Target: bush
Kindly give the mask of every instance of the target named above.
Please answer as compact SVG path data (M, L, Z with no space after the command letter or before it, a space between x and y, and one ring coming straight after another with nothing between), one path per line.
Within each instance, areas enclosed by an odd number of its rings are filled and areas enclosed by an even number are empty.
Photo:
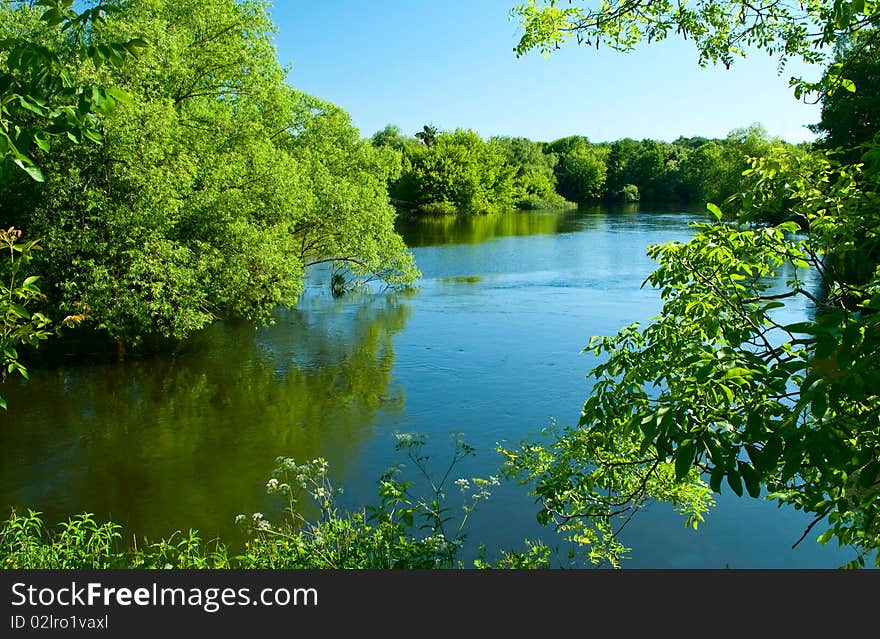
M526 197L517 202L517 208L524 210L555 209L568 209L577 208L577 204L569 201L557 194L543 197L532 195Z
M439 202L432 202L419 205L416 208L416 214L420 216L438 216L455 215L459 213L459 210L454 203L446 201Z
M266 487L267 493L280 497L286 503L280 523L274 525L261 512L236 517L247 536L243 553L234 556L222 542L203 542L197 530L174 534L166 539L129 548L121 548L122 527L114 522L98 523L90 512L72 518L50 531L36 510L22 516L14 512L0 527L0 566L7 569L102 569L139 568L224 569L419 569L464 567L459 556L469 516L489 495L498 478L459 478L453 482L463 495L458 517L454 517L445 498L453 467L475 451L456 437L451 460L439 475L428 472L424 435L399 434L397 449L403 451L428 484L427 496L415 493L412 482L400 480L400 466L385 473L379 480L379 504L354 511L342 511L337 505L338 490L329 479L327 462L320 458L299 465L292 458L280 457ZM527 543L527 552L502 552L495 568L547 567L550 551L545 545ZM315 520L305 520L299 507L303 500L314 502L320 512ZM485 560L485 550L473 564L480 568L494 567Z
M634 202L638 202L640 199L640 195L638 187L633 184L627 184L616 193L614 198L616 201L629 203Z

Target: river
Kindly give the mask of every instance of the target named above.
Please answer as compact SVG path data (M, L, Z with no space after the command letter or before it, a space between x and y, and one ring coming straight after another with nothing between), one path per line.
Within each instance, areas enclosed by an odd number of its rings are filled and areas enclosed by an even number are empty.
M574 423L591 388L584 375L595 362L582 351L593 334L613 334L622 324L647 320L660 310L657 291L640 286L654 266L644 253L649 244L689 238L688 222L703 218L700 212L641 206L566 211L518 212L471 218L440 218L399 224L424 276L412 291L400 293L371 289L336 298L330 295L326 270L312 273L305 293L295 309L277 311L275 325L259 328L247 323L218 323L194 337L179 354L116 362L74 355L32 369L29 383L10 378L3 389L11 410L0 416L0 505L36 508L52 521L85 510L126 525L126 534L155 538L193 527L210 539L218 535L236 545L242 539L233 522L237 513L279 512L263 489L278 455L304 460L323 455L330 464L334 481L346 489L341 502L348 506L376 501L376 480L387 467L405 460L394 449L394 432L421 432L430 436L430 467L440 471L449 454L449 432L458 430L477 453L455 468L455 476L485 476L498 473L497 443L513 445L552 423ZM663 568L780 568L835 567L852 558L853 551L815 544L819 529L793 551L790 547L810 520L794 510L724 492L698 532L684 528L684 520L662 504L639 513L625 532L623 541L633 549L625 566ZM566 566L565 545L535 521L536 507L522 486L504 483L470 520L467 555L481 542L492 548L518 548L524 538L541 538L561 550L556 562ZM807 311L795 306L784 311L796 316Z

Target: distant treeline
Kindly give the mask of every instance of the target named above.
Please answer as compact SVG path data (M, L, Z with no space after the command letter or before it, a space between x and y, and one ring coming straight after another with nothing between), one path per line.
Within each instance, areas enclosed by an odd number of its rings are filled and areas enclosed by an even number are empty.
M642 200L690 203L721 202L743 190L743 171L749 167L749 158L764 157L772 148L793 146L770 137L760 124L734 130L724 139L681 137L672 142L626 138L613 142L593 143L583 136L570 136L548 143L517 137L495 137L485 140L472 130L441 132L428 125L412 136L405 136L397 126L389 125L372 136L373 145L392 148L401 153L402 167L400 174L389 186L391 197L399 207L421 213L482 213L511 208L552 208L599 200L630 202Z

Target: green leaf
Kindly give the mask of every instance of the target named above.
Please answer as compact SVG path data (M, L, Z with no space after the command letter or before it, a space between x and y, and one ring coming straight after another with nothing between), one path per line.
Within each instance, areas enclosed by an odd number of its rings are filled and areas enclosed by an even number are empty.
M136 50L139 49L145 49L149 47L148 43L144 40L140 38L133 38L127 42L125 46Z
M21 318L26 319L30 319L30 315L24 306L15 303L11 303L7 306L13 313Z
M867 488L873 485L877 480L880 475L880 461L875 460L862 468L859 473L858 478L858 483L860 487Z
M828 395L823 391L821 390L816 393L811 402L811 413L814 418L818 420L822 418L826 414L828 406Z
M723 392L727 400L728 404L734 404L734 394L732 390L727 386L723 384L718 384L718 388Z
M720 208L716 205L712 203L707 203L706 206L707 210L714 216L716 220L721 221L723 214Z
M40 20L44 22L50 26L54 26L59 24L63 22L63 18L57 9L51 8L46 11L41 15Z
M817 539L818 543L825 545L829 542L834 535L834 528L827 530L820 535Z
M751 378L754 374L752 370L741 367L732 367L725 372L725 378L743 378L747 379Z
M102 142L102 138L99 133L89 128L82 129L82 136L93 142L98 143Z
M30 100L25 96L19 96L19 104L24 108L38 115L42 116L44 113L44 109L37 104Z
M743 487L741 477L739 473L735 470L731 469L727 474L727 481L729 485L734 492L738 496L742 496L743 492Z
M721 492L721 482L725 475L723 468L717 465L711 470L709 483L710 487L714 492L719 493Z
M26 163L20 159L17 158L12 161L23 170L34 180L38 182L44 182L44 176L40 170L30 162Z
M754 467L758 469L763 469L763 457L761 451L758 450L757 447L752 444L746 444L745 448L749 457Z
M823 331L815 322L805 321L803 322L797 322L784 326L785 330L792 333L797 333L814 335Z
M48 153L50 150L50 144L48 140L44 137L39 135L34 135L34 141L41 150Z
M677 448L674 455L675 463L674 462L676 480L679 480L685 477L688 473L693 465L697 450L696 444L690 441Z
M738 463L739 470L745 482L746 489L751 497L756 498L760 496L761 484L759 474L747 463L741 460Z
M761 469L765 472L771 472L777 466L783 450L783 443L781 438L775 435L769 437L766 442L760 457L762 461Z
M132 99L126 92L121 89L114 87L110 87L105 89L105 93L116 101L121 104L128 105L132 103Z

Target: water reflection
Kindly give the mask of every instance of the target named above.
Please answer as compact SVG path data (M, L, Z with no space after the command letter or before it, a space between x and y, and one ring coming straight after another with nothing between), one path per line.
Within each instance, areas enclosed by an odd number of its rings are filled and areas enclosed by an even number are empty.
M611 218L618 224L622 222L636 226L651 225L652 217L658 221L667 214L678 214L689 209L673 206L652 207L648 216L640 215L640 203L602 204L582 205L579 209L559 210L508 211L483 215L443 216L399 219L396 226L408 245L413 248L438 245L479 244L495 238L558 234L585 232L608 224Z
M236 536L231 523L236 513L265 506L262 488L275 457L282 454L299 458L326 456L340 481L356 462L361 445L382 423L382 416L400 412L405 404L401 389L392 382L393 357L392 338L405 326L410 310L399 298L370 295L338 302L313 293L295 310L278 313L276 325L258 330L246 323L218 324L200 334L186 350L175 357L156 357L140 361L34 370L30 382L4 389L13 410L0 416L0 504L39 507L53 520L85 509L127 524L133 530L152 537L192 526L208 535Z
M417 247L446 244L474 244L484 242L489 239L499 237L536 235L569 232L575 228L576 222L583 215L575 209L570 211L515 211L482 215L429 217L417 220L398 220L397 228L410 247Z

